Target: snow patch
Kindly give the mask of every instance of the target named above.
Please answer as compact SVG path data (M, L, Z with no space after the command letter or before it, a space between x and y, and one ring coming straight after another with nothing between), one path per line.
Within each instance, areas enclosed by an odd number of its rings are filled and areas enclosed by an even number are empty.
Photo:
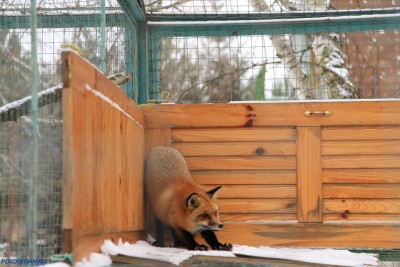
M275 248L262 246L258 247L253 247L241 245L233 245L233 252L221 251L190 251L185 249L173 248L160 248L152 246L144 241L139 241L134 244L124 243L120 239L117 245L109 240L105 240L101 248L102 253L109 255L122 255L163 261L178 265L196 255L230 257L242 256L275 259L279 259L297 261L308 263L325 264L343 266L378 266L378 260L377 255L373 254L359 253L353 253L347 250L325 249L282 248Z
M81 262L76 263L75 267L95 267L110 266L112 265L112 261L110 257L108 255L97 253L91 253L90 255L90 259L88 260L85 258L83 258Z
M96 96L100 98L108 103L116 109L121 112L126 116L133 121L139 126L143 128L143 126L136 120L121 108L118 104L111 100L111 99L100 92L96 90L91 88L90 85L86 84L85 83L85 88L86 90L91 92Z
M235 245L233 248L233 252L237 255L250 256L255 257L266 258L281 259L304 262L311 263L332 265L345 266L378 266L378 260L377 255L362 253L353 253L347 250L323 249L312 249L290 248L286 248L258 247L254 247Z

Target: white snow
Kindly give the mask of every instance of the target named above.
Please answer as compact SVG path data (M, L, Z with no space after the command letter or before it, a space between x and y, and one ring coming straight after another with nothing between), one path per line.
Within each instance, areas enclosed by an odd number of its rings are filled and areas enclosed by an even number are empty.
M134 244L124 243L121 240L116 244L109 240L105 240L101 248L102 253L109 255L122 255L142 258L147 259L162 260L177 265L195 255L215 256L224 257L236 257L236 255L275 259L279 259L297 261L308 263L322 264L344 266L378 266L378 260L377 255L362 253L353 253L347 250L325 249L286 248L275 248L262 246L258 247L254 247L239 245L233 245L233 252L221 251L190 251L185 249L173 248L160 248L152 246L144 241L139 241Z
M143 125L142 125L136 120L121 108L118 104L111 100L111 99L100 92L96 90L91 88L90 85L86 84L85 85L85 89L90 92L91 92L96 96L100 98L108 103L116 109L121 112L126 116L133 121L139 126L143 128Z
M76 263L75 267L96 267L109 266L112 264L112 260L111 259L108 255L97 253L91 253L90 255L90 259L88 260L85 258L83 258L81 262Z
M311 263L332 265L345 266L378 266L378 259L376 255L363 253L353 253L347 250L325 249L315 249L293 248L286 248L258 247L254 247L235 245L232 252L237 255L250 256L264 258L282 259L289 260Z
M0 113L2 113L14 108L16 108L31 100L32 98L32 96L28 96L24 98L10 103L0 107ZM48 94L55 93L57 89L58 90L61 90L63 85L61 84L55 86L42 91L37 94L38 96L38 98L43 95Z

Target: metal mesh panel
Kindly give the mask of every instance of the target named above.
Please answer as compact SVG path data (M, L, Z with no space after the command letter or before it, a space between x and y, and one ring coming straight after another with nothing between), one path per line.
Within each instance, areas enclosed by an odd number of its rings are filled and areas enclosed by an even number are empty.
M379 10L396 8L400 8L400 1L396 0L355 0L351 1L347 0L333 0L329 1L323 0L285 0L281 1L273 0L208 0L145 0L146 12L153 15L166 14L184 15L195 14L234 14L274 13L295 12L303 12L310 11L314 12L330 10L340 11L359 10Z
M226 31L219 36L217 30L208 36L161 37L160 41L159 56L154 58L155 71L151 77L156 85L150 95L155 97L160 90L159 98L169 97L173 102L186 103L211 102L225 102L243 100L281 100L314 99L367 98L398 98L400 93L399 63L400 61L399 30L383 30L355 31L349 26L341 32L320 32L313 34L253 35L226 36ZM157 45L153 49L158 50Z
M62 220L61 216L62 206L61 182L62 160L62 119L60 98L55 94L47 97L46 101L51 102L38 109L38 122L34 129L38 135L38 173L35 188L37 196L37 205L34 211L37 217L37 224L33 226L38 237L34 249L29 243L30 230L29 205L29 184L31 165L34 156L30 148L32 137L30 110L15 102L31 95L31 58L30 1L6 1L0 3L0 149L0 257L11 257L22 258L31 257L32 249L36 250L36 257L45 258L61 251L62 239ZM39 91L43 91L49 88L60 88L60 57L62 49L73 49L94 64L100 66L101 29L100 0L63 1L47 0L38 2L37 55L38 55ZM121 72L129 72L132 78L122 89L133 97L137 96L136 48L132 45L136 42L136 31L115 0L106 1L105 52L105 74L109 75ZM11 109L18 114L6 115L5 109Z

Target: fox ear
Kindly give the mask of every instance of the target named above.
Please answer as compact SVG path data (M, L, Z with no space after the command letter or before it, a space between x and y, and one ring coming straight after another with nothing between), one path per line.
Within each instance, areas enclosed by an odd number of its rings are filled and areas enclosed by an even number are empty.
M192 209L196 208L200 206L200 200L198 194L194 193L193 193L187 198L186 203L186 207L190 209Z
M216 200L218 196L218 192L222 187L223 186L219 186L213 189L208 191L207 193L212 200L215 201L216 201Z

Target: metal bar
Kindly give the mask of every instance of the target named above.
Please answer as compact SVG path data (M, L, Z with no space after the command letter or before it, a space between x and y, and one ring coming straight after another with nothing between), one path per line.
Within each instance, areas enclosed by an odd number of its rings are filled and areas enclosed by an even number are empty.
M147 103L148 97L148 66L149 62L148 44L151 42L148 42L148 31L147 26L145 22L138 22L138 29L137 47L138 55L137 57L138 61L138 103L143 104Z
M143 10L140 5L141 4L143 3L142 0L140 4L137 1L133 0L118 0L119 5L121 6L125 13L129 15L135 22L144 21L146 20L145 12Z
M105 0L101 0L101 14L100 33L100 48L99 46L100 52L100 67L99 65L100 70L104 73L106 72L105 60L105 56L106 52L105 53L106 32L105 27L106 29L106 21L105 4Z
M189 21L163 22L149 21L148 25L157 37L174 36L211 36L215 35L224 36L247 35L262 35L285 34L306 34L324 32L345 32L400 29L400 14L394 15L386 15L378 16L374 15L358 16L335 17L291 19L283 20L279 19L273 20L255 20L227 21L205 21L193 22Z
M211 13L203 14L179 14L145 13L148 21L208 21L212 20L227 21L234 22L238 20L259 20L282 19L307 18L332 17L354 16L371 15L378 15L397 14L400 12L400 8L396 7L394 8L368 9L337 10L315 11L291 11L286 13L278 12L258 12L236 13L217 13L209 14Z
M37 184L38 166L38 69L37 46L37 16L36 0L32 0L31 3L30 21L31 29L31 93L32 97L30 113L32 137L30 145L30 156L31 154L30 172L28 186L29 193L28 198L29 213L28 212L29 254L33 259L37 258L37 212L37 192L36 188Z
M130 73L132 77L131 78L125 86L125 91L127 95L136 101L137 101L137 90L134 90L133 83L134 79L137 79L133 61L135 57L134 58L134 53L136 53L136 50L134 46L135 38L134 38L136 34L137 33L133 32L134 28L126 26L125 29L125 65L126 71Z
M87 27L99 27L101 20L101 14L96 14L74 15L37 15L37 28L70 28L81 27L84 25ZM26 16L0 16L0 28L7 29L11 29L30 28L30 16L28 15ZM106 25L112 24L116 26L124 26L126 22L126 15L122 12L111 13L106 14Z

